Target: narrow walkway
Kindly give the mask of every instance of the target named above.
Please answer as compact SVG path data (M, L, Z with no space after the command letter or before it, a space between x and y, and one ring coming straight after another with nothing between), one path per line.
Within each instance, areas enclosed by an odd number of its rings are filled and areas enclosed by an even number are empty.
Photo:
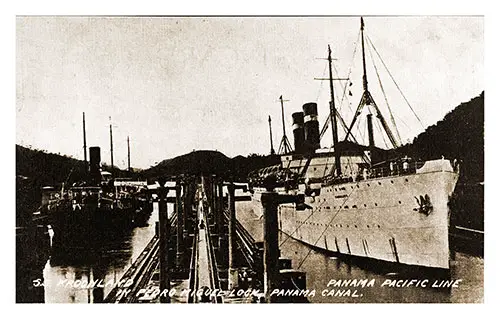
M199 225L198 248L197 270L198 276L198 284L200 289L205 287L212 289L211 276L211 268L209 254L209 250L206 233L205 224L206 220L205 219L203 208L203 201L200 201L199 206L198 213Z

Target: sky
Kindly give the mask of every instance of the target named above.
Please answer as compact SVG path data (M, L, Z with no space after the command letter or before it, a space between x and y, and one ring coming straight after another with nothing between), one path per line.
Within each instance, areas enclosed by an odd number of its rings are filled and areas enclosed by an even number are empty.
M93 17L25 16L16 18L16 143L83 159L82 112L86 117L87 146L100 146L104 162L110 163L109 124L113 124L114 164L126 169L127 157L127 135L131 142L131 166L139 168L147 168L164 159L203 149L218 150L231 157L253 153L266 154L270 151L268 117L272 118L273 144L277 151L282 135L280 95L284 98L286 132L293 146L291 113L301 110L302 105L309 102L318 102L320 126L326 120L330 93L328 83L313 79L327 76L327 46L331 45L336 78L349 77L349 81L335 81L335 96L343 118L349 123L362 94L362 69L359 37L360 17ZM403 143L410 141L428 126L434 124L455 107L480 94L484 89L484 21L483 17L423 16L385 17L369 16L365 18L365 34L370 41L365 42L369 90L390 124L386 98L395 117ZM419 118L415 117L379 59L378 53ZM360 141L366 140L365 124L361 120L355 132ZM387 142L376 124L376 143L383 148ZM322 148L331 146L332 138L329 130L321 142ZM348 87L352 94L343 94L345 85L353 83ZM380 90L379 77L384 90Z

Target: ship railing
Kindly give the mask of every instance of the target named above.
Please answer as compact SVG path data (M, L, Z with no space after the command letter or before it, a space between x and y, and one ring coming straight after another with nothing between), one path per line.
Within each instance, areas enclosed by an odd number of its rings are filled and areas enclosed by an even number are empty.
M395 176L408 175L414 174L426 163L421 161L414 161L398 162L385 162L383 166L379 167L375 167L369 170L369 174L368 178L372 179L375 178ZM361 177L364 178L363 174Z
M416 173L426 162L420 161L396 161L392 162L388 161L377 165L371 168L364 168L359 170L361 171L357 174L353 174L350 176L345 175L339 178L337 177L329 176L325 177L323 184L324 186L334 184L353 182L389 177L394 177L398 176L411 175Z
M398 160L393 161L386 161L378 164L371 168L366 167L362 169L356 174L352 174L351 176L345 175L341 177L326 176L322 178L309 178L308 182L311 184L318 183L322 183L325 185L353 182L372 179L395 176L411 175L416 173L425 163L424 161ZM278 179L276 182L276 187L283 187L287 189L297 189L299 184L304 184L307 180L303 177L302 177L291 180L282 180ZM251 181L252 186L261 186L265 184L265 177L254 177Z

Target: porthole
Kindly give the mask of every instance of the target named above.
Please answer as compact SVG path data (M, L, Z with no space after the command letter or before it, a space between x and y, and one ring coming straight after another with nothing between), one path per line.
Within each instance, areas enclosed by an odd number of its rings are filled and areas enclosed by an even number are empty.
M368 182L367 184L368 188L370 185Z
M395 181L391 180L391 184L395 183L393 182Z
M405 178L405 182L408 182L408 180L409 179Z
M368 226L367 224L367 228L370 228L369 224Z
M397 202L400 204L403 202L399 201Z
M375 206L378 206L377 202L376 204L375 202Z
M378 182L379 185L381 185L381 182Z
M366 203L365 205L364 203L364 207L367 207Z

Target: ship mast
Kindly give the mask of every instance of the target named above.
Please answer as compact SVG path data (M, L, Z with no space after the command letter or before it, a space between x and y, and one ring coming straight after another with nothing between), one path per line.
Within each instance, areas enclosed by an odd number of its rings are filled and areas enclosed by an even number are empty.
M334 93L333 79L332 70L332 64L331 49L329 44L328 46L328 52L329 74L329 79L331 99L330 104L330 115L332 130L333 143L335 160L335 170L336 176L341 176L340 150L338 148L338 142L337 121L336 110L335 106Z
M85 172L89 171L88 170L87 152L86 137L86 133L85 116L85 112L83 112L83 142L84 154Z
M283 102L288 101L290 100L283 100L282 94L279 98L281 103L282 117L283 135L279 148L278 153L281 154L286 154L291 152L292 148L288 139L286 135L285 125L284 108Z
M112 129L111 116L110 119L110 123L109 127L110 131L110 145L111 161L111 169L112 171L114 166L113 157L113 140Z
M376 111L376 115L379 120L389 139L391 143L394 148L398 147L398 143L379 109L372 96L368 89L368 85L366 69L365 49L364 42L364 22L362 17L361 20L361 33L362 49L363 71L363 93L355 114L347 132L345 139L346 141L351 132L358 117L361 113L364 106L367 105L372 105Z
M273 147L272 130L271 119L270 114L268 118L269 126L270 142L271 149L270 154L273 155L275 154L275 151Z
M128 155L128 169L129 173L131 171L130 162L130 145L129 136L127 136L127 147L128 153L127 151Z
M361 18L361 33L362 51L363 71L363 95L367 94L371 96L369 93L368 88L368 84L366 72L366 62L365 55L364 36L364 21L362 17Z
M337 122L337 117L339 117L342 123L345 127L345 124L342 119L335 106L333 80L348 80L348 78L333 78L332 66L332 62L331 49L329 44L328 47L328 56L327 58L329 66L329 78L315 78L315 80L328 80L330 87L330 99L331 97L330 106L330 111L329 118L331 122L333 143L335 162L335 169L334 176L341 176L341 165L340 160L341 156L340 154L338 137ZM325 127L328 121L328 119L325 123Z

